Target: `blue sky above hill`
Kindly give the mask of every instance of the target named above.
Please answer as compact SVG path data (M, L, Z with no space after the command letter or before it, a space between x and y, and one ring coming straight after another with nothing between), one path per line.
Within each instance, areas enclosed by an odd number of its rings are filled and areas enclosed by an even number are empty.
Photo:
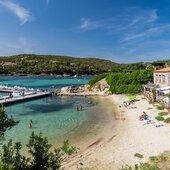
M62 55L80 57L94 57L108 59L116 62L123 63L146 61L151 61L163 59L170 59L170 1L166 0L94 0L15 0L0 0L0 56L26 53Z

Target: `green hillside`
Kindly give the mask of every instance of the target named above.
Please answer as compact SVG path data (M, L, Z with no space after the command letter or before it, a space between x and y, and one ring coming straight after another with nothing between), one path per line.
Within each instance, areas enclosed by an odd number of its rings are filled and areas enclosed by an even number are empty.
M111 71L111 69L114 65L118 65L118 64L108 60L93 58L79 58L63 56L45 55L25 54L20 54L22 55L0 57L0 74L20 74L29 75L27 74L36 75L45 74L49 75L64 74L75 75L75 74L79 75L88 74L88 75L95 74L102 74L100 73Z

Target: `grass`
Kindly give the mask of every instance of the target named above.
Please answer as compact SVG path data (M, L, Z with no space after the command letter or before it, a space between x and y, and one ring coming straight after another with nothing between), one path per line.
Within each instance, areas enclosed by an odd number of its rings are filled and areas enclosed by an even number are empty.
M154 162L154 163L158 161L158 159L159 161L158 156L152 156L149 158L150 162Z
M121 166L123 167L118 170L170 170L170 151L165 151L165 152L158 156L152 156L149 158L149 162L145 163L143 163L137 164L133 166L129 165Z
M164 110L164 107L162 106L157 106L157 110Z
M153 165L148 163L142 163L138 165L136 164L133 166L135 167L127 165L123 166L121 166L123 167L118 170L161 170L157 165Z
M145 110L150 110L154 108L151 107L149 107Z
M134 156L134 157L143 158L145 157L139 153L135 153Z
M170 118L166 118L164 121L164 123L170 123Z
M160 116L165 116L169 114L168 112L161 112L157 114Z
M155 119L159 121L164 121L164 118L161 116L156 116Z

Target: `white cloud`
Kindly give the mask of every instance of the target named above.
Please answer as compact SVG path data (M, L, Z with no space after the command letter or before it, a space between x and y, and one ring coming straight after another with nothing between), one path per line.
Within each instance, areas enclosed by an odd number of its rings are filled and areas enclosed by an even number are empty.
M130 49L127 53L127 54L131 54L135 52L137 50L133 48L134 49Z
M161 33L169 30L170 28L170 24L166 24L162 25L156 26L152 28L150 28L140 33L135 33L124 37L121 41L122 42L123 42L135 39L142 38L150 37L151 36L155 36L161 34Z
M96 29L100 27L100 24L96 21L92 21L88 19L84 18L81 18L82 23L80 27L82 29L87 30L91 30Z
M31 15L30 15L28 10L20 6L19 5L9 1L3 1L1 0L0 3L0 5L2 5L7 8L20 19L22 25L23 24L24 24L32 18Z
M157 20L158 19L157 10L155 9L151 11L147 20L147 22L153 22Z

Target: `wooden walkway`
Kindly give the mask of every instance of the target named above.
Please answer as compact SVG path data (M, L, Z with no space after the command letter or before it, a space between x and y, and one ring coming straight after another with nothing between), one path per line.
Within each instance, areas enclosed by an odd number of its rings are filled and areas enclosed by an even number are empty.
M35 94L24 96L15 97L8 99L4 100L0 100L0 104L7 105L7 104L16 103L28 100L37 99L35 98L40 98L48 96L51 96L53 94L50 92L38 92Z

